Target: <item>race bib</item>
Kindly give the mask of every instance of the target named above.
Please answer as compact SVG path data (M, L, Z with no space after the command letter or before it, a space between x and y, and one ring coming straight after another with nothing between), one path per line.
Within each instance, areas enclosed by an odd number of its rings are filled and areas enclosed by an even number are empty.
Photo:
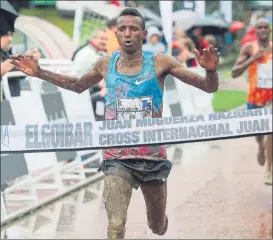
M130 98L118 99L117 101L116 112L117 120L122 120L127 119L125 120L133 119L152 118L153 108L153 102L151 97L142 97L138 98Z
M272 58L268 63L264 64L258 64L258 80L257 87L259 88L268 89L272 89Z

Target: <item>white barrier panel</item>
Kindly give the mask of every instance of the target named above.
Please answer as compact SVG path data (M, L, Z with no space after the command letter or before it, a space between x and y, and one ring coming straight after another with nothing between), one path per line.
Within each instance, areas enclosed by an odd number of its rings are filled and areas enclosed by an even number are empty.
M30 124L23 126L1 126L1 153L30 152L43 152L71 150L100 149L116 147L125 147L147 145L162 144L161 145L214 140L240 137L272 133L272 108L261 108L259 109L247 110L232 112L225 112L176 117L168 117L156 119L151 118L131 120L117 120L97 122L60 123L50 124Z

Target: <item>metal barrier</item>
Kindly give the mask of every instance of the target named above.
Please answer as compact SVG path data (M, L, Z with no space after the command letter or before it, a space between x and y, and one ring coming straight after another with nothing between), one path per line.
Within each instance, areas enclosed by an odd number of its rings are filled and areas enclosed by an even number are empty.
M32 92L33 91L38 92L42 85L43 81L39 81L35 78L30 77L23 73L18 71L13 71L8 73L2 77L1 86L1 102L3 98L2 96L2 92L4 93L5 97L5 99L10 99L11 95L9 85L9 79L21 77L26 79L25 80L30 83L29 84ZM43 59L43 58L39 60L39 63L41 67L47 70L54 71L59 73L64 72L67 74L74 75L72 76L77 76L78 71L79 70L74 67L74 65L73 61L65 59ZM21 93L23 92L22 90Z
M1 191L1 225L4 225L24 214L32 212L34 208L38 208L48 203L57 199L73 190L93 181L97 181L102 175L97 172L97 168L86 168L85 166L88 164L98 165L102 160L102 151L78 152L75 159L70 162L65 161L59 162L54 154L39 155L31 154L27 154L20 160L26 162L28 175L20 176L8 182L8 186ZM8 72L3 78L1 83L7 100L1 103L11 100L11 117L15 119L11 120L6 119L9 125L12 121L18 124L29 121L48 122L44 110L40 111L41 107L35 108L35 105L41 106L43 104L41 100L42 89L41 89L43 81L26 76L23 72ZM43 68L58 72L63 72L77 74L77 70L73 66L73 62L66 60L41 59L39 62ZM8 80L15 77L26 77L25 81L29 83L30 87L29 91L23 91L20 97L11 98ZM47 161L49 166L45 169L38 169L38 171L29 167L29 164L35 160L44 162ZM88 98L84 98L85 104L90 106L86 108L88 112L92 111L91 103ZM87 117L90 117L89 120L95 121L94 114L90 113ZM35 112L36 118L28 118L32 115L30 111ZM1 155L1 166L4 160L7 155ZM23 107L22 111L18 112L21 105L28 106L27 109ZM24 119L19 119L20 114L25 115ZM6 124L1 119L1 125ZM68 113L68 117L75 117ZM79 97L83 98L84 94ZM57 94L59 89L56 89Z

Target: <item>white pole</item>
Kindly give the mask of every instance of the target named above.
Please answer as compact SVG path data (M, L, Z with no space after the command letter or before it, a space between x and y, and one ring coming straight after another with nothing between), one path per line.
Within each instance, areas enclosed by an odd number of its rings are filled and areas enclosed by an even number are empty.
M173 17L172 19L173 11L173 1L159 1L160 5L161 19L163 28L163 32L167 43L168 45L168 55L172 55L172 42L173 28L172 30L173 22Z
M83 13L84 7L82 6L78 6L75 11L74 23L73 34L73 41L77 47L80 43L80 39L82 30L83 17Z
M195 11L198 15L200 18L206 17L205 16L205 6L206 2L204 1L195 1Z
M225 18L225 19L228 23L232 23L233 19L232 14L232 1L220 1L220 11L224 14Z

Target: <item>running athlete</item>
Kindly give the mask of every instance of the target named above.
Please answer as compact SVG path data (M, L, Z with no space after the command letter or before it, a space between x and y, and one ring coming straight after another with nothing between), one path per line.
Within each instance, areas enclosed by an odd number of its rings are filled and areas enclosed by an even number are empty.
M272 41L270 41L270 25L266 19L261 18L256 21L255 28L258 40L250 43L246 43L242 48L239 55L234 67L232 71L232 77L235 78L243 74L247 69L248 73L248 77L249 89L247 100L247 108L252 109L264 107L268 104L272 103ZM272 184L272 158L266 161L266 152L271 151L266 149L266 145L268 146L265 141L265 136L257 136L256 140L258 144L258 152L257 159L259 164L263 165L267 162L267 164L264 181L267 184Z
M170 74L184 82L209 93L217 91L219 83L216 69L219 59L218 50L211 47L204 49L202 56L196 49L195 54L200 65L207 70L205 78L189 71L181 64L173 58L163 54L154 54L142 51L142 45L147 33L145 29L145 22L139 11L133 8L125 8L118 17L116 35L121 48L121 52L116 52L110 57L103 57L96 63L91 71L79 78L57 74L40 68L37 61L27 55L18 55L10 57L15 67L26 74L40 78L66 89L81 93L105 78L107 91L106 97L106 120L148 118L162 118L162 110L163 89L165 77ZM147 213L148 225L152 232L159 235L164 235L168 227L168 219L165 212L167 197L167 178L171 169L171 162L167 160L166 149L162 146L143 146L130 148L108 149L104 151L104 161L99 169L105 173L104 197L108 220L108 239L123 239L125 235L125 227L127 216L127 212L133 188L141 188L145 200Z

